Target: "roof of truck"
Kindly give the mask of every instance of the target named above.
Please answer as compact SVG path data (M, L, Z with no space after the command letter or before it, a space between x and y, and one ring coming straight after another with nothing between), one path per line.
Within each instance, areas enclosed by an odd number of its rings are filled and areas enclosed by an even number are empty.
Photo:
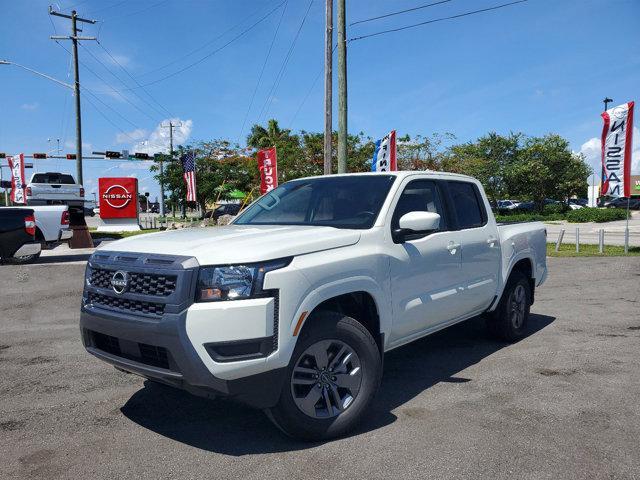
M365 176L386 175L390 175L402 178L422 174L438 176L443 176L477 181L475 178L470 176L456 173L447 172L430 170L418 170L414 171L399 171L377 172L359 172L340 174L333 174L328 177L353 176ZM305 177L308 178L325 178L325 175L318 175L320 176Z

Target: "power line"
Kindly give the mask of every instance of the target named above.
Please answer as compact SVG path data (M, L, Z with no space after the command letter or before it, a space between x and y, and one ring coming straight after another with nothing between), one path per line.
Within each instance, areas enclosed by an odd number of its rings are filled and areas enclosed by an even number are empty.
M392 29L382 31L352 38L347 41L351 42L389 33L396 32L420 26L447 20L455 19L471 15L494 10L525 2L529 0L518 0L512 2L473 11L466 12L461 14L440 18Z
M289 121L289 126L292 127L294 122L302 108L308 99L321 75L324 70L324 66L318 73L314 79L311 86L304 97L302 101L295 112L290 122ZM332 49L332 54L337 49L337 43Z
M113 17L110 17L102 22L111 21L116 19L120 19L125 18L139 14L168 2L170 0L162 0L158 2L156 2L156 3L146 7L134 12L122 15L117 15Z
M154 122L158 120L149 115L146 111L142 110L142 109L132 102L119 91L110 84L101 76L83 62L78 62L91 73L105 84L109 88L113 91L125 101L131 105ZM71 53L62 45L57 41L55 42L62 47L67 53Z
M308 6L304 16L287 53L284 58L283 63L267 96L264 104L258 116L258 121L266 114L273 100L272 96L277 90L284 74L284 72L289 61L292 53L309 13L314 0L311 0Z
M283 1L253 24L234 37L229 41L217 49L202 57L198 60L172 73L160 78L137 87L129 88L129 90L133 90L135 88L141 88L159 83L165 80L175 76L197 65L230 45L268 18L272 14L281 6L286 2Z
M112 60L115 63L137 84L147 95L154 102L171 117L173 117L173 114L151 95L137 80L106 48L102 44L99 40L96 40L97 44L103 49Z
M130 86L119 77L107 66L96 56L86 47L83 47L90 56L106 70L109 74L115 78L127 88ZM159 114L161 119L164 114L160 111L153 105L144 98L137 94L134 90L132 93L141 101L154 110Z
M214 43L221 38L222 38L228 33L235 29L242 24L247 20L257 15L263 8L257 10L250 15L244 18L239 22L233 26L226 30L221 34L211 40L207 41L199 47L195 49L172 61L141 74L139 77L146 76L156 72L165 68L171 65L178 63L188 57L204 49L208 46Z
M130 138L131 140L135 142L136 140L123 130L103 113L89 98L85 98L85 99L103 118L121 133L126 136ZM85 89L86 91L86 86Z
M278 23L264 61L255 87L252 94L250 102L243 120L242 125L238 139L238 143L239 143L246 124L247 120L258 90L269 58L271 53L278 33L284 16L287 8L288 0L285 3L283 10Z
M351 23L350 26L352 26L363 23L393 16L430 7L449 2L453 0L442 0L440 1L420 6L395 12L374 17L358 21Z

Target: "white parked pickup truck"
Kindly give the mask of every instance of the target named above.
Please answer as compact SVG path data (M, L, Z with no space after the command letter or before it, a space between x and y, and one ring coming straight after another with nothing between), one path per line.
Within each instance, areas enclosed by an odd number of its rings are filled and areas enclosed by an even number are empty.
M385 352L474 316L485 314L491 331L509 342L523 337L536 289L546 278L546 231L541 223L497 225L480 182L467 176L433 172L390 172L324 176L290 181L263 196L238 216L230 226L189 229L131 237L98 249L88 260L80 323L84 345L90 353L122 370L202 395L231 397L264 410L283 432L303 439L326 439L347 433L369 410L380 381Z
M40 205L63 204L75 207L84 207L84 188L76 182L71 175L57 172L47 172L45 173L36 173L32 175L31 179L26 188L26 197L28 205Z
M69 207L66 205L48 205L46 206L27 206L23 207L15 206L10 208L17 209L26 209L34 211L35 223L35 240L41 244L41 249L52 248L61 243L68 241L72 237L73 232L70 228L70 220ZM27 263L36 259L40 256L41 250L36 253L14 257L13 261L17 263Z

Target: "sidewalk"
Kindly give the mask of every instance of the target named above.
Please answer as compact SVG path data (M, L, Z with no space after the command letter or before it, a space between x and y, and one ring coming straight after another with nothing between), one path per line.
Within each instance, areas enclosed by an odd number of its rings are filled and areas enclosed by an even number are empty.
M624 245L624 236L626 220L617 221L602 223L569 223L565 221L544 222L548 233L547 241L551 243L556 243L561 230L565 229L565 234L563 239L563 243L575 243L576 233L576 228L579 228L580 243L585 244L599 244L599 230L604 228L605 234L605 245ZM629 246L640 246L640 212L635 211L631 213L629 221Z

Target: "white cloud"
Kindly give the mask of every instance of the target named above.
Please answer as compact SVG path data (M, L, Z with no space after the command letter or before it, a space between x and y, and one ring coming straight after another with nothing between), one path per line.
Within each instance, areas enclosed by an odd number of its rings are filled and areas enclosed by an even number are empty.
M69 140L65 141L64 146L66 149L71 150L71 153L75 152L76 145L75 140ZM83 154L83 155L90 154L93 147L92 143L86 142L82 142Z
M147 131L143 129L137 129L127 132L118 133L116 136L116 143L121 144L126 143L132 141L137 141L142 139L147 136Z
M103 59L107 62L113 65L121 64L124 68L132 63L131 57L122 54L118 54L112 53L111 56L104 54Z
M160 153L168 153L170 144L168 122L171 122L175 125L180 125L179 127L175 127L173 131L173 138L174 150L177 146L187 142L191 135L193 124L193 120L182 120L178 118L164 120L143 140L137 143L131 147L131 151L151 154Z
M584 155L586 160L593 169L594 173L598 176L601 168L601 139L597 137L593 137L582 144L581 148L579 152ZM633 132L633 145L634 147L632 153L632 174L640 174L640 130L638 127L634 127Z
M34 102L30 103L26 103L21 105L21 108L24 110L31 111L35 110L39 107L39 103L37 102Z
M152 165L153 161L135 160L136 161L122 162L117 165L119 169L126 170L148 170L151 165Z

